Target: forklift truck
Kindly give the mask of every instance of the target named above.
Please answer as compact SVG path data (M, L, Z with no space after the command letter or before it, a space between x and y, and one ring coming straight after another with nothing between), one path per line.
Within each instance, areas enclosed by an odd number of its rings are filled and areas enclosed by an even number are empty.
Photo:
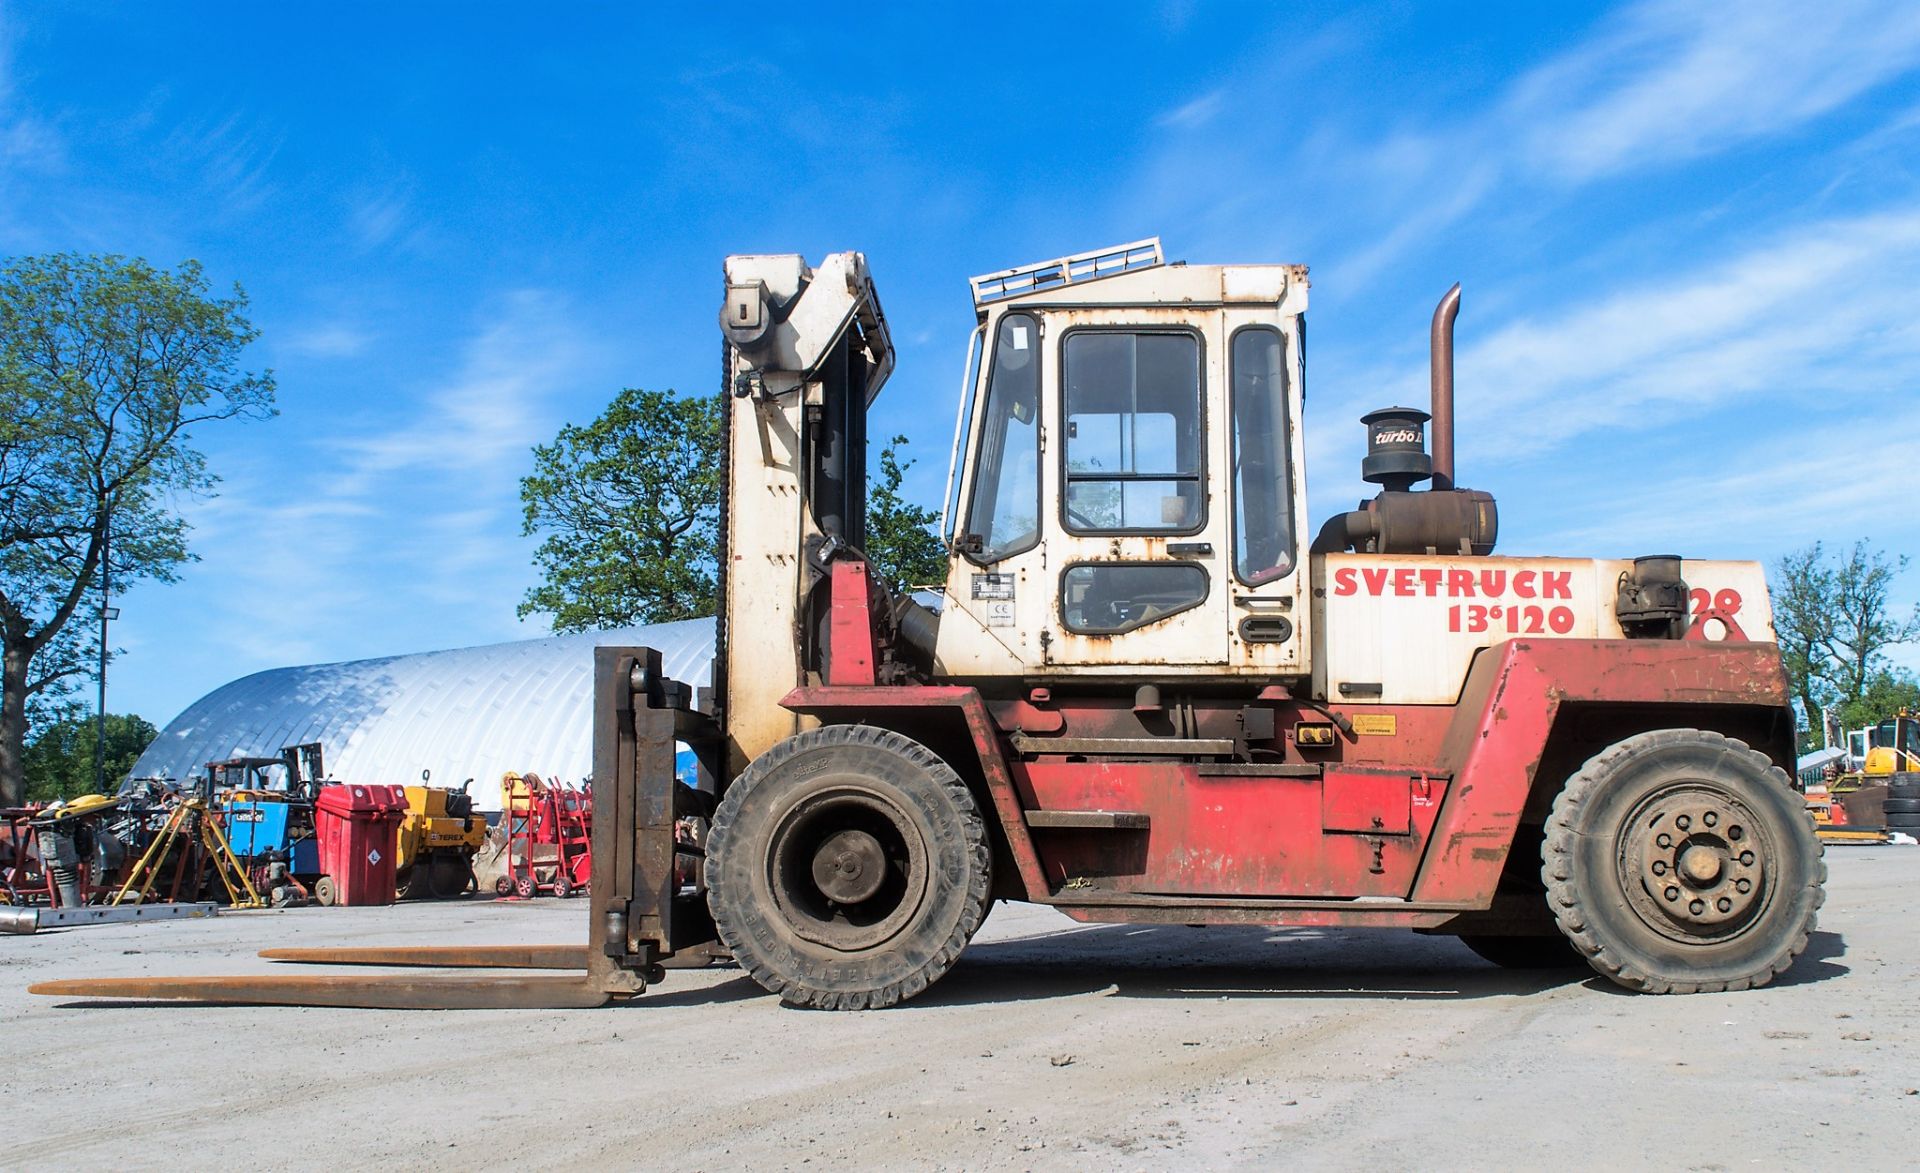
M41 993L378 1006L593 1005L642 993L674 957L722 943L754 980L790 1004L836 1009L880 1008L914 997L950 970L995 900L1029 900L1087 922L1383 927L1452 934L1501 965L1584 963L1623 988L1661 994L1761 986L1794 964L1815 924L1826 872L1808 814L1790 785L1794 725L1761 566L1659 554L1629 559L1496 556L1496 502L1455 482L1452 356L1458 285L1439 303L1431 325L1431 404L1369 411L1361 473L1379 492L1310 531L1303 481L1305 267L1169 263L1151 239L973 278L974 315L943 528L951 559L937 608L887 591L863 557L867 413L895 365L889 329L863 255L729 257L723 306L724 508L717 651L710 695L666 678L650 648L597 649L592 902L588 943L559 949L270 950L287 961L570 970L509 978L460 973L50 982ZM675 779L675 741L699 753L711 792Z

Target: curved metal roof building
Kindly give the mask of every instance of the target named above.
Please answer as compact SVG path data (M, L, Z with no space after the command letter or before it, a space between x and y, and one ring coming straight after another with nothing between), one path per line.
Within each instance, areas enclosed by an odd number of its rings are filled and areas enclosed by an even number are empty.
M600 645L649 646L660 649L667 674L697 687L709 684L716 632L712 619L697 619L469 648L330 664L272 669L235 680L200 698L166 726L135 764L130 776L184 779L199 773L206 763L238 756L273 756L285 745L321 742L328 771L334 778L377 784L406 784L429 768L437 784L457 786L471 776L476 807L497 811L501 774L511 770L576 781L591 774L593 648Z

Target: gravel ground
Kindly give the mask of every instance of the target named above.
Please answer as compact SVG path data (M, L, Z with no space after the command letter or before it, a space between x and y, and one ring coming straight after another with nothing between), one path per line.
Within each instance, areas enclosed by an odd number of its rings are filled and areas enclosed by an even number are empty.
M1242 1167L1911 1168L1920 1122L1920 934L1915 934L1920 848L1832 848L1828 904L1808 952L1785 978L1758 992L1682 997L1630 996L1585 973L1515 974L1488 967L1455 942L1396 932L1078 925L1044 909L1003 905L946 980L906 1007L852 1015L785 1010L732 968L676 972L641 1001L602 1011L403 1012L150 1005L90 1006L25 995L28 982L53 977L266 971L253 951L272 945L567 941L584 935L584 901L486 902L229 914L214 919L0 937L1 1146L3 1168L351 1167L380 1162L427 1168L552 1167L583 1162L639 1168L1071 1168Z

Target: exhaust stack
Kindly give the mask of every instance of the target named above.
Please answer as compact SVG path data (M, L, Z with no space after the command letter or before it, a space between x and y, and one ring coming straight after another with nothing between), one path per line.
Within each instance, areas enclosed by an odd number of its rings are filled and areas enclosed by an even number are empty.
M1432 491L1446 491L1454 488L1454 327L1460 306L1462 286L1457 281L1443 297L1434 311L1430 331L1430 396L1432 424Z
M1383 490L1355 510L1329 518L1312 543L1311 553L1322 554L1351 550L1365 553L1482 556L1492 553L1497 536L1497 508L1490 493L1456 488L1454 450L1454 327L1461 299L1461 285L1455 282L1434 310L1430 333L1430 413L1411 408L1385 408L1361 417L1368 430L1368 452L1362 463L1362 478ZM1426 455L1423 426L1431 419L1432 456ZM1412 485L1431 477L1429 491L1415 492Z

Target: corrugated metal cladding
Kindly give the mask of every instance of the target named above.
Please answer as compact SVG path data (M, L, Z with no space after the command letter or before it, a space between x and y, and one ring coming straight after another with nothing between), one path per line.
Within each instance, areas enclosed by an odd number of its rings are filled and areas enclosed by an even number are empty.
M328 774L337 779L377 784L406 784L430 768L436 784L456 786L471 776L478 808L499 810L499 779L508 770L577 781L591 775L593 649L598 645L649 646L660 649L668 676L700 687L710 683L715 633L713 620L700 619L394 657L263 671L226 684L201 698L168 724L137 762L130 776L184 779L199 773L206 762L241 756L275 756L282 746L317 741L323 745Z

